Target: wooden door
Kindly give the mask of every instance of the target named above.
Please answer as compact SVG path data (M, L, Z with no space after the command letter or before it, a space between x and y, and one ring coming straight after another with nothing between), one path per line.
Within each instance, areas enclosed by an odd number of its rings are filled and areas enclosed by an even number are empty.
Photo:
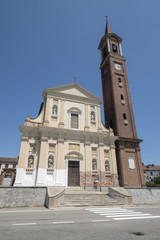
M79 161L69 161L68 164L68 186L79 186L80 184L79 169Z

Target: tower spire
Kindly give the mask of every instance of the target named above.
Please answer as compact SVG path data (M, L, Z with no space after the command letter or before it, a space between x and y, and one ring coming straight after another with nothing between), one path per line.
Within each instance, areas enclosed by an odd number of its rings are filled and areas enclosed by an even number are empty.
M112 33L112 31L108 21L108 16L105 16L106 20L106 23L105 34L108 33Z

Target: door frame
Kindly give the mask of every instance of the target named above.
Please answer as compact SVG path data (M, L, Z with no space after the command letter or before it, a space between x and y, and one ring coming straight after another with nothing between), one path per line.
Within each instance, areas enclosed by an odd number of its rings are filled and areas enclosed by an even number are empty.
M79 174L78 178L79 177L79 180L78 180L79 184L75 186L75 187L80 186L80 161L78 159L68 159L68 166L67 166L67 185L68 187L73 187L69 185L69 162L78 162L79 163L79 166L78 166L78 174ZM74 187L74 186L73 186Z

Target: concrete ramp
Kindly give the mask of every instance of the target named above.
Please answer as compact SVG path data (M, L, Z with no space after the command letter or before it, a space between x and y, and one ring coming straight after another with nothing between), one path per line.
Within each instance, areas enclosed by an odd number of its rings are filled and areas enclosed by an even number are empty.
M116 200L120 203L125 204L132 204L132 196L127 190L122 187L110 187L108 190L108 195L115 200Z

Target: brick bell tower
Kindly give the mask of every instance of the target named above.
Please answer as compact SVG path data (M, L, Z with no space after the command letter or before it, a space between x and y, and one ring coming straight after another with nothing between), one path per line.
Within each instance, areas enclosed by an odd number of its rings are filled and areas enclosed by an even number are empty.
M125 59L122 53L121 43L122 39L114 33L112 31L107 20L106 24L105 35L101 39L98 49L100 50L101 54L101 62L100 67L101 71L103 94L104 110L105 120L105 124L107 128L112 127L115 135L120 136L116 143L117 164L118 166L119 178L120 186L131 188L140 188L145 187L145 181L141 157L139 144L143 141L137 138L137 136L135 123L130 94L125 63Z

